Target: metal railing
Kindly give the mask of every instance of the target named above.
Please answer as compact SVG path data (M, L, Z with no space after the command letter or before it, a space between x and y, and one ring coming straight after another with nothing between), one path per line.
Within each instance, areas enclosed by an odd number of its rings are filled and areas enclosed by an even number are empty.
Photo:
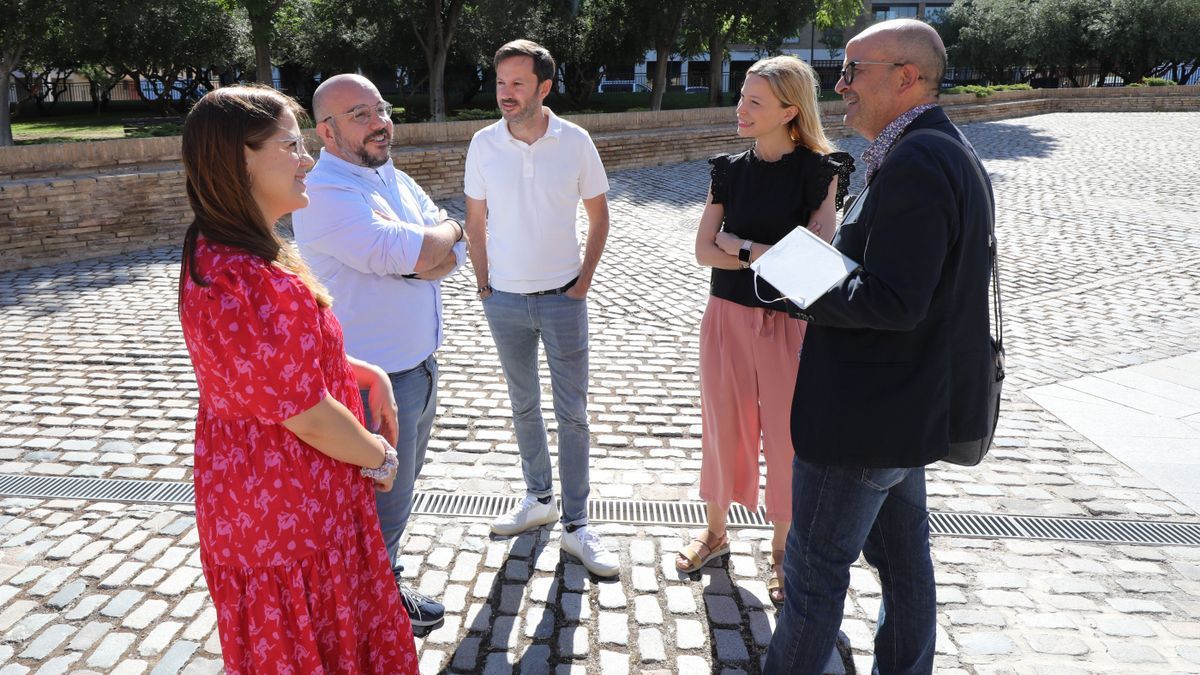
M611 92L651 92L653 88L653 73L616 73L605 73L596 87L599 93ZM706 93L712 86L710 72L706 66L700 69L691 69L686 73L669 74L666 80L667 91L682 91L688 93ZM721 74L721 89L726 92L739 90L745 75L744 71L734 71L724 70Z
M178 100L185 95L192 82L181 80L173 87L165 92L153 81L142 79L123 79L106 92L102 92L99 87L87 82L56 82L47 90L44 100L51 103L95 103L102 97L109 101L127 102L148 100L153 101L162 98ZM10 82L9 99L14 104L31 98L30 92L15 82ZM222 86L220 82L200 80L195 90L199 95ZM277 77L271 84L276 89L281 89L281 82Z

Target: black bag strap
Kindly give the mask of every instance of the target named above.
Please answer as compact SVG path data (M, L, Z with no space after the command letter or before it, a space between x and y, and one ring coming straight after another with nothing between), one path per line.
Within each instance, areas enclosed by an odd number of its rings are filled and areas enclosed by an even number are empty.
M994 197L987 181L982 163L967 139L961 135L957 137L936 129L922 128L904 134L892 149L892 152L904 142L912 138L924 135L936 135L950 140L966 154L970 164L974 169L982 187L989 200L988 220L989 224L989 249L992 271L993 305L993 314L997 332L996 338L998 351L1003 359L1003 334L1002 311L998 267L998 243L995 231L995 208Z

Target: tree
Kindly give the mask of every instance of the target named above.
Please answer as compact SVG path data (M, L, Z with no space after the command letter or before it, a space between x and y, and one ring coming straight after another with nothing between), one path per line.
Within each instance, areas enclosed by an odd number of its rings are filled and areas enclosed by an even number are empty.
M539 7L554 9L555 3L533 2L529 0L507 0L501 3L496 1L468 3L465 7L459 30L447 62L446 85L448 92L460 88L460 101L464 104L470 103L494 74L493 60L495 52L503 44L518 37L537 37L546 18L534 10ZM563 58L551 49L557 61Z
M748 16L765 3L760 0L703 0L693 3L683 30L681 53L686 55L708 53L708 103L710 107L721 105L723 97L723 68L728 44L746 31Z
M210 87L217 74L249 58L249 26L244 16L232 11L220 0L110 0L105 4L114 6L110 24L104 27L104 41L109 47L103 58L111 67L132 75L139 96L158 105L163 112L183 112ZM153 32L145 26L154 26Z
M961 0L948 9L937 27L946 45L950 60L959 65L968 65L984 73L985 77L992 82L1005 82L1010 68L1026 62L1030 50L1028 42L1031 31L1030 4L1027 0Z
M251 39L254 50L256 81L269 86L273 85L273 71L271 59L270 45L274 36L274 19L286 0L237 0L238 4L244 8L249 19Z
M629 3L634 9L635 15L640 16L649 43L655 51L656 59L651 98L651 110L661 110L663 96L666 89L666 79L671 55L675 53L679 47L679 37L690 2L686 0L635 0Z
M708 52L709 106L720 105L722 100L722 75L728 45L735 42L755 44L765 53L777 52L786 39L795 35L809 22L832 21L839 27L853 23L862 9L861 0L801 0L797 2L784 0L703 0L692 3L685 26L682 49L685 54Z
M436 122L444 122L446 118L445 67L460 19L462 17L466 0L415 0L416 10L410 16L413 32L424 53L428 69L431 119Z
M1139 81L1154 69L1162 52L1162 35L1157 33L1159 0L1102 0L1099 4L1097 16L1090 26L1090 37L1098 52L1101 69L1105 72L1111 72L1123 78L1126 83Z
M10 146L14 144L11 127L11 102L9 94L14 71L34 58L41 57L54 53L56 46L61 46L61 37L65 29L77 12L70 0L0 0L0 15L7 18L0 26L0 146Z
M420 55L412 46L412 40L407 38L408 30L407 19L393 12L379 15L381 19L372 19L372 14L380 9L375 3L347 3L340 0L292 0L283 7L276 22L276 41L271 45L281 62L299 64L311 74L321 73L325 76L352 71L361 65L380 62L393 63L410 57L420 60ZM410 46L406 52L394 51L401 40Z
M1098 55L1088 33L1089 28L1098 18L1101 6L1093 0L1042 0L1031 7L1030 21L1031 27L1028 56L1041 70L1054 71L1063 70L1073 86L1081 86L1075 71L1078 67L1095 61Z
M1165 47L1164 60L1156 75L1168 77L1181 84L1188 82L1200 68L1200 0L1164 0L1163 11L1168 18L1166 22L1164 40Z
M832 58L836 58L835 54L845 45L845 28L853 25L864 11L862 0L818 0L815 15L813 22L815 29L821 31L821 42L830 53Z
M568 100L578 108L585 107L591 93L595 91L603 70L618 64L637 62L644 58L647 43L634 8L622 0L557 0L545 4L530 29L534 39L550 50L559 66L560 76Z

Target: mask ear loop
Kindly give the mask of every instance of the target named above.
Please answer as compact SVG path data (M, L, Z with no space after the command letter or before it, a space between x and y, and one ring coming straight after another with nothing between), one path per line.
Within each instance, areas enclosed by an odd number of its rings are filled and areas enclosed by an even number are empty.
M781 297L773 300L764 299L760 294L758 285L759 273L757 269L752 269L753 277L753 284L756 297L759 301L765 304L790 301L798 305L802 305L802 303L781 294Z

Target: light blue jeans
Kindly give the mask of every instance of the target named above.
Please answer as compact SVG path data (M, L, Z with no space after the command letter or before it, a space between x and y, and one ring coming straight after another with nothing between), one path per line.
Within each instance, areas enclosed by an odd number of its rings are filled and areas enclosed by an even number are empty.
M793 518L786 545L785 570L785 602L768 650L764 675L818 675L822 670L835 644L849 582L849 571L861 552L869 564L877 569L883 590L876 632L873 674L900 675L930 675L934 667L936 619L936 588L930 551L924 468L856 468L813 465L795 458L793 462Z
M375 497L383 536L394 571L398 574L403 568L398 559L399 543L411 514L415 482L421 471L430 438L436 403L438 368L436 360L432 354L412 369L388 374L398 409L398 440L395 446L399 463L393 487L389 492L376 492ZM362 394L369 429L371 424L367 391L363 389Z
M562 522L566 525L586 523L589 488L589 431L587 407L588 373L588 324L586 300L576 300L561 294L533 296L495 291L482 302L507 383L524 478L529 494L539 497L553 495L553 479L545 425L540 406L541 386L538 370L538 339L544 346L551 379L554 413L558 426L558 465L562 499Z

